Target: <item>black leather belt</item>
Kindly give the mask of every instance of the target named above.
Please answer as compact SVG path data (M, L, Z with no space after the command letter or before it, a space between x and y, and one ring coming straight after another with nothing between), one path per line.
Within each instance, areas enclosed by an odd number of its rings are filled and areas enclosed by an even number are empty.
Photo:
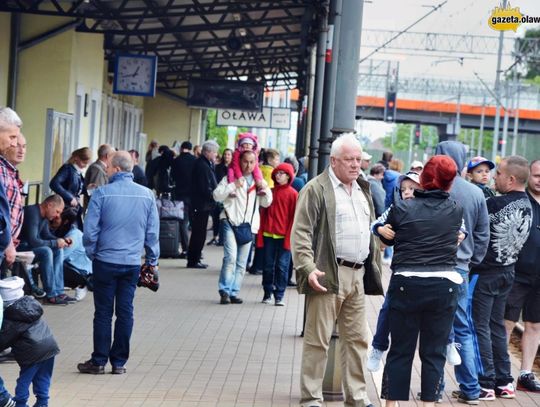
M337 258L337 262L339 265L355 269L359 269L363 267L363 262L351 262L343 259Z

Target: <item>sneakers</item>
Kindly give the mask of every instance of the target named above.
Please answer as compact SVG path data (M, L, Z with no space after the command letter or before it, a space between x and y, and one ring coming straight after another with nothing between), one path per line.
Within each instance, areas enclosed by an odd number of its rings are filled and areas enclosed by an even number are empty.
M4 400L0 406L1 407L14 407L16 406L16 402L13 399L9 398L6 400Z
M540 383L535 377L533 373L522 374L518 379L517 384L517 389L522 391L535 392L540 392Z
M379 350L375 348L372 348L368 356L367 363L366 367L369 371L374 372L378 371L380 368L382 358L384 354L384 351Z
M285 303L283 299L282 299L277 300L276 298L275 305L276 306L285 306Z
M489 389L481 388L479 399L481 401L492 401L496 399L495 392L493 389Z
M80 301L84 299L88 292L88 288L86 286L84 287L76 287L75 290L75 297L74 297L76 301Z
M495 395L498 397L506 399L511 399L515 398L515 389L512 383L508 383L507 385L503 386L497 386L495 389Z
M68 302L59 296L55 297L47 298L45 303L49 305L64 305L62 306L68 305Z
M104 366L95 365L91 360L89 360L83 363L80 363L76 366L80 373L91 374L97 375L98 374L104 374Z
M46 295L45 291L36 285L32 283L31 287L31 291L32 295L36 298L44 298Z
M77 299L73 297L71 297L65 294L60 294L58 297L65 301L69 304L70 303L76 303L77 301Z
M453 342L447 345L446 361L449 365L453 366L460 365L461 363L461 358L457 350L461 348L461 344L460 344Z
M434 402L438 404L439 404L443 402L442 395L438 395L438 397L436 401ZM421 400L421 392L418 392L416 398L417 400Z
M265 295L262 300L262 303L265 304L271 304L272 302L272 295L266 296L268 295Z
M457 401L464 404L473 405L478 405L479 403L479 398L472 398L466 395L460 391L459 390L457 391L452 391L452 397L457 398Z

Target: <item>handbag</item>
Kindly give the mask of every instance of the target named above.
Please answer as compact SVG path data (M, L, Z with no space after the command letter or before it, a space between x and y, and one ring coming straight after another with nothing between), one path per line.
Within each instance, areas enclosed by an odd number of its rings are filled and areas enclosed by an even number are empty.
M159 219L175 219L184 220L184 205L183 201L178 201L172 200L169 195L169 194L165 193L161 195L161 197L156 199L156 204L158 209Z
M256 207L256 200L253 206L253 211L250 222L245 222L245 219L249 202L249 190L247 191L248 197L246 203L246 209L244 215L244 222L236 226L232 224L225 208L224 207L224 212L228 222L234 234L236 241L238 245L243 245L253 241L253 235L251 229L251 223L253 219Z
M370 253L364 263L365 272L363 277L364 293L367 295L384 295L384 293L381 276L380 261L380 252L377 246L374 255L370 247ZM372 259L373 255L378 256L378 259L376 256L375 267L374 269Z

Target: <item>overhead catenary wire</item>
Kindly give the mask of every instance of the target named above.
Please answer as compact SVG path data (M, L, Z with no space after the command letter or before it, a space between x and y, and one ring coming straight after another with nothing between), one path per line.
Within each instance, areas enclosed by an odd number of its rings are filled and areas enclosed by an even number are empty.
M449 0L445 0L445 1L433 7L433 9L421 17L401 31L399 32L383 44L375 49L369 54L361 59L360 62L361 63L376 53L383 49L389 44L397 38L406 32L417 24L422 21L436 11L443 7Z

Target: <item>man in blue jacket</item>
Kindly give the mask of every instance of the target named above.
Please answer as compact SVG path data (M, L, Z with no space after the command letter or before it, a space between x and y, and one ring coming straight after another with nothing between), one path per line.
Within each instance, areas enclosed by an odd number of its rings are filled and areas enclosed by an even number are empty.
M133 301L141 264L141 251L145 248L145 263L156 267L159 254L159 219L154 195L149 189L134 183L132 171L133 163L128 152L120 151L113 154L107 168L109 183L98 188L93 193L85 220L83 242L87 255L93 262L94 302L95 310L93 326L93 334L94 350L89 360L76 366L81 373L103 374L105 365L110 361L113 375L126 373L125 365L129 357L130 341L133 325ZM116 315L114 338L111 345L111 336L113 309Z

